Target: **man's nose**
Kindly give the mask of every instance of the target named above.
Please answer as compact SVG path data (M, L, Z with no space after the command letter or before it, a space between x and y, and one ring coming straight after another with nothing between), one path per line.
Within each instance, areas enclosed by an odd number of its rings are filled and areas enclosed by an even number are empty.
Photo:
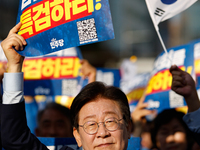
M96 136L99 137L103 138L109 135L109 132L104 125L104 123L99 123L98 126L99 124L98 129Z

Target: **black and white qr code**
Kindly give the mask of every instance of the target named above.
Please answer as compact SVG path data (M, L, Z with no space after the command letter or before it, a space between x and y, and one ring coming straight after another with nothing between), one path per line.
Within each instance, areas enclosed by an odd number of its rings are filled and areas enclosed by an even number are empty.
M94 18L90 18L92 19L82 20L84 21L78 21L77 24L78 31L79 37L80 42L85 41L96 39L98 38L97 36L96 25L95 27L95 22Z

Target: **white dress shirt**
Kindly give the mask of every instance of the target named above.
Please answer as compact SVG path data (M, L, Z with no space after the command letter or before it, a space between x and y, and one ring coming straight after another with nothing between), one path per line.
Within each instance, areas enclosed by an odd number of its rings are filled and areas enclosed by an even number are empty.
M24 97L22 96L24 96L23 89L24 84L23 79L23 73L21 72L19 73L4 73L3 84L3 102L1 103L6 104L14 104L24 101Z

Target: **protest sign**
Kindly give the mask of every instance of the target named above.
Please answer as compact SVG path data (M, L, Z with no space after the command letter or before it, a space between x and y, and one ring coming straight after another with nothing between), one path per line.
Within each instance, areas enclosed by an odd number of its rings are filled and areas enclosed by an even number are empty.
M141 97L143 96L144 92L150 77L150 73L140 73L135 75L127 81L126 82L122 81L120 83L120 87L125 93L127 97L129 104L131 112L133 111Z
M81 66L79 57L74 56L70 57L72 56L66 57L68 56L65 56L61 57L49 57L37 58L25 59L24 62L23 66L24 78L25 82L24 85L24 94L27 95L61 95L74 96L79 92L77 88L79 85L82 87L84 82L82 80L80 70Z
M197 40L193 42L194 46L194 65L195 69L196 81L196 86L198 95L200 98L200 40Z
M198 41L194 41L194 60L195 72L197 79L197 87L200 87L200 40L196 40Z
M150 73L139 73L138 75L138 67L136 61L137 63L137 57L133 55L128 59L124 59L121 64L120 67L121 76L120 85L120 89L126 94L129 104L131 113L134 110L139 100L142 96L147 85L150 75Z
M27 45L23 51L19 51L18 53L24 56L37 56L46 54L71 47L73 47L87 44L97 42L108 40L114 38L114 34L112 22L108 0L101 1L101 0L62 0L21 0L19 4L17 22L22 22L22 26L18 34L23 36L27 40Z
M119 84L121 78L119 69L102 68L101 68L97 68L96 82L97 81L103 82L107 85L118 87L119 87L120 82Z
M77 57L45 57L43 58L37 58L25 59L23 67L24 77L25 83L25 87L24 91L25 95L50 95L52 96L61 95L73 97L80 91L80 89L88 83L87 79L83 80L80 71L81 65L79 62L80 59ZM98 68L97 71L97 81L101 81L107 83L105 84L112 85L118 87L119 87L119 83L120 77L119 70L115 69L108 69Z
M158 111L159 112L163 110L163 109L180 107L186 105L186 102L185 102L183 97L177 94L171 90L172 77L170 72L169 71L170 65L175 64L183 70L184 70L191 74L194 78L195 80L194 67L194 45L195 44L191 43L189 44L169 49L168 51L170 58L173 61L171 62L166 55L166 53L161 53L163 54L159 55L154 64L154 68L152 72L151 77L148 83L146 91L146 96L145 101L149 104L148 108L151 109L157 109Z

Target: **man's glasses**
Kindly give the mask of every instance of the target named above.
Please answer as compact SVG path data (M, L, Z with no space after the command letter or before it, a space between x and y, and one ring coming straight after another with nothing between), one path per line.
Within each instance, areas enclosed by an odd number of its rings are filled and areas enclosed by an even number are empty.
M104 127L109 131L114 131L118 129L120 122L118 121L120 121L124 118L117 120L119 119L113 118L109 118L107 119L103 122L96 123L98 122L94 121L90 121L86 122L82 125L78 125L78 126L83 127L84 131L88 134L93 134L97 133L99 126L100 123L103 123Z

